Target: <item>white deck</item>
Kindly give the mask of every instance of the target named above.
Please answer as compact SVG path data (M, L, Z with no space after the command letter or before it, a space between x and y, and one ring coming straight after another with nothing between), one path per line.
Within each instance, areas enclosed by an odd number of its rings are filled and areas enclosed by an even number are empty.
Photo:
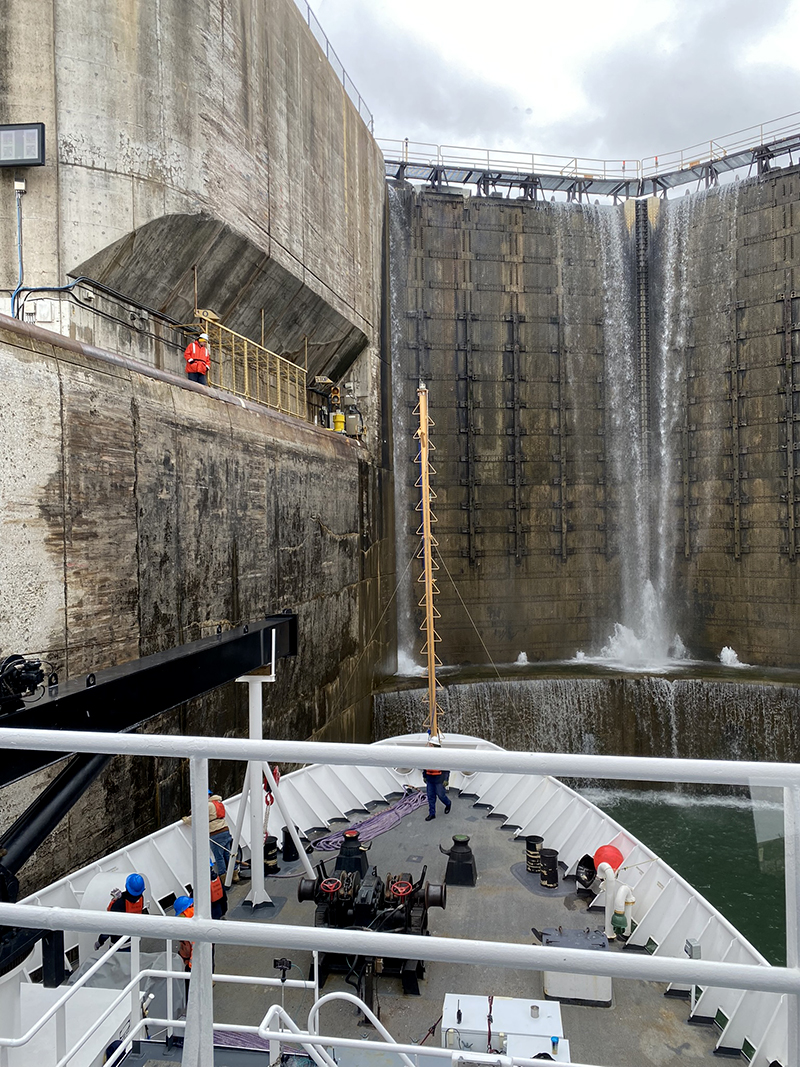
M534 832L544 837L571 874L580 858L603 844L614 843L624 855L625 878L634 890L633 920L636 926L628 944L646 950L654 962L660 958L688 963L682 949L687 938L695 938L702 945L702 972L717 974L706 965L714 961L769 967L768 963L722 916L673 870L582 796L548 775L482 771L451 771L450 788L466 795L517 838ZM408 767L377 767L372 756L368 765L312 764L281 778L280 795L292 821L306 834L361 813L410 786L422 787L421 771ZM80 909L90 882L99 873L124 875L134 870L146 872L148 902L151 915L168 914L159 902L184 893L193 879L191 830L180 821L109 856L28 897L21 904L35 907ZM774 1060L787 1064L788 995L772 982L773 991L737 990L706 981L698 993L692 1016L717 1020L717 1048L743 1050L754 1067L767 1067ZM499 750L475 738L449 737L448 750L458 749L468 767L468 754ZM149 743L191 747L208 739L138 738L128 740L142 749ZM66 935L66 950L77 946L83 956L94 935L78 920L84 931ZM420 735L391 740L404 746L404 762L424 762L406 754L423 743ZM687 990L696 983L686 978L687 968L676 963L662 973L682 975L673 988ZM614 953L635 975L640 954ZM268 832L280 837L283 822L272 807ZM241 797L227 800L231 824L235 824ZM248 743L216 738L216 745L234 748L240 758L239 747ZM38 950L25 964L29 974L39 966ZM249 818L243 818L243 836L246 849ZM346 746L328 746L332 754ZM468 937L479 937L479 931L470 929ZM206 938L198 931L196 944ZM438 958L431 943L431 959ZM359 757L370 750L359 747ZM325 746L313 745L315 754Z

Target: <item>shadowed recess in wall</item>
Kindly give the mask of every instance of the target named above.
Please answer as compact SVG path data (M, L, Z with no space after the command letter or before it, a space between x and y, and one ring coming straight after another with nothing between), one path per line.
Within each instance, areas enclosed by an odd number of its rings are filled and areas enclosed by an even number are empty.
M264 346L303 366L308 343L308 374L324 374L338 381L368 342L365 333L333 308L326 299L279 263L271 251L265 251L227 226L209 216L176 214L162 217L128 234L73 269L71 277L88 276L183 323L194 319L194 270L197 266L197 306L213 310L228 327L256 341L261 341L263 312Z

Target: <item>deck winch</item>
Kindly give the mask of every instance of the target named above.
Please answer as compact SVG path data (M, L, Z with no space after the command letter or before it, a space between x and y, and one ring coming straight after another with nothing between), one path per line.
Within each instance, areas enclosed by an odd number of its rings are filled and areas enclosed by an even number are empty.
M387 874L385 880L379 876L376 867L363 873L361 868L366 859L363 847L359 845L357 833L351 831L346 834L338 856L333 876L328 877L323 864L319 865L316 879L300 878L297 894L299 901L315 901L314 927L353 928L421 935L428 932L428 910L433 907L446 908L446 885L425 882L427 867L423 867L419 877L415 882L411 873ZM404 993L419 994L419 979L425 976L425 962L417 959L395 959L360 956L355 959L334 953L322 953L319 962L319 983L321 988L330 972L345 972L345 981L357 988L369 1005L374 997L374 976L379 973L401 978Z

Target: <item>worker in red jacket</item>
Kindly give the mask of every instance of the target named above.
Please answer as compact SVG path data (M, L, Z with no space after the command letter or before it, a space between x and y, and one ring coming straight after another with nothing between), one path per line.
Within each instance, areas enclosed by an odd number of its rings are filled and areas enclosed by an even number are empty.
M210 364L210 357L208 349L208 334L202 333L197 340L189 343L184 352L187 373L189 380L203 384L207 384L207 376Z

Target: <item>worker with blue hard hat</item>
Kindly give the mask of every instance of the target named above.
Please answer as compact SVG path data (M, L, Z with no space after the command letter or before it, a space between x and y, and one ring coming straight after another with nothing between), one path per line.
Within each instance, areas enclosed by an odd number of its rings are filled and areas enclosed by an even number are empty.
M187 911L191 909L191 913L190 918L193 914L193 907L194 905L193 898L185 895L181 895L176 898L173 906L174 908L174 913L176 917L183 916Z
M117 889L112 890L110 902L106 910L110 912L119 912L131 914L138 914L147 913L144 903L145 881L142 875L138 873L131 873L126 878L124 891ZM104 943L110 939L111 935L102 935L95 944L95 949L99 949Z
M192 918L194 915L194 903L193 898L185 895L181 895L176 898L174 904L174 912L176 917ZM192 966L193 942L188 940L179 940L178 952L184 963L184 970L190 973Z

